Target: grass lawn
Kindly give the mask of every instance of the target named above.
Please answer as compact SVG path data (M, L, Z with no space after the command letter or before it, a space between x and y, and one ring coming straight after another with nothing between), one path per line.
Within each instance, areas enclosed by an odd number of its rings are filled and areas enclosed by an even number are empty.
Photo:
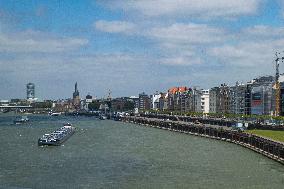
M280 131L264 130L246 130L248 131L244 131L248 133L254 134L268 138L270 138L277 141L284 142L284 131Z

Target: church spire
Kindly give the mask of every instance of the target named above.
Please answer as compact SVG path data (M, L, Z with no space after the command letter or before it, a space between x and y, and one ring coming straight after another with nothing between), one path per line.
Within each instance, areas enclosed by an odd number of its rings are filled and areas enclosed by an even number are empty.
M73 93L73 99L76 99L74 98L79 97L79 93L77 85L77 81L75 84L75 91Z
M77 92L78 91L77 86L77 81L75 84L75 92Z

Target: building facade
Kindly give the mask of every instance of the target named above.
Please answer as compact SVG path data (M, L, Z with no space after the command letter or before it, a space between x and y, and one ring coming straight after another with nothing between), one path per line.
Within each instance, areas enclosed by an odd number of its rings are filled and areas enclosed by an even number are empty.
M263 76L252 80L250 88L250 100L251 104L250 111L251 109L251 114L256 115L271 115L274 113L275 109L275 89L273 88L274 84L274 77L270 76Z
M256 85L252 86L251 93L251 114L256 115L272 115L275 109L274 106L274 91L272 87L273 84L271 83L272 84L268 84Z
M75 84L75 89L73 93L73 105L75 109L80 109L80 98L78 89L77 85L77 81Z
M30 100L34 100L35 98L35 84L33 83L29 83L26 85L27 99Z
M189 111L190 101L190 92L189 88L185 87L173 87L168 90L167 97L167 109L170 111L187 112Z
M150 110L151 105L150 98L148 95L143 92L144 93L139 94L139 108L138 106L139 111L140 111Z
M160 108L160 102L159 102L161 95L161 93L156 92L155 94L151 95L150 99L151 97L151 109L155 110L159 110Z
M230 104L231 108L230 109L230 113L235 114L245 114L246 97L247 87L247 86L238 82L237 82L235 86L230 87Z
M209 113L209 94L210 90L209 89L207 90L201 90L202 95L201 96L201 111L204 113Z
M215 88L211 88L209 94L209 113L219 113L220 111L220 88L218 87L213 87Z
M230 103L231 99L230 94L231 96L230 88L229 86L225 84L221 84L220 87L215 87L210 89L209 98L209 113L220 113L224 114L231 113L231 105Z

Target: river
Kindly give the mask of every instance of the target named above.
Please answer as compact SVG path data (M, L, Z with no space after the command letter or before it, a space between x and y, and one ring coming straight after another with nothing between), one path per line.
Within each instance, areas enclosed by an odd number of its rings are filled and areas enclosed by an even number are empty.
M0 114L0 188L10 189L27 188L117 188L127 189L140 188L161 188L165 189L180 188L210 188L214 189L227 188L277 188L282 189L284 184L284 166L259 154L237 145L220 141L131 124L106 120L100 120L90 117L69 117L65 116L53 117L42 115L30 115L30 123L22 125L12 125L15 115L9 114ZM38 147L37 140L43 133L49 133L60 127L65 122L70 122L77 128L76 133L61 146Z

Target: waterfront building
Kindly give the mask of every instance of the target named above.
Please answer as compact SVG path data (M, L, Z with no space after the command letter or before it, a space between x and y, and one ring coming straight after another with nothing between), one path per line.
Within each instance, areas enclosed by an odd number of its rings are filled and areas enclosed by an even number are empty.
M101 103L99 107L99 110L105 114L109 111L109 107L107 103Z
M7 106L11 103L10 102L9 100L0 100L0 106Z
M89 93L85 98L84 100L81 100L81 109L85 109L87 112L89 109L89 104L92 103L93 99L93 98Z
M146 94L144 92L140 94L139 95L139 105L138 109L141 111L150 110L151 105L149 104L151 104L150 101L150 97Z
M156 110L160 109L159 105L160 107L160 105L159 101L161 96L161 93L156 92L156 93L150 96L151 102L151 109Z
M272 115L275 109L274 106L274 94L273 85L272 83L268 83L266 84L257 85L255 84L253 85L251 91L251 114L258 115Z
M93 99L93 98L89 93L86 97L86 103L92 103Z
M194 89L189 88L185 87L173 87L168 90L167 107L167 109L171 111L184 112L202 112L201 103L201 97L202 93L201 91L194 88Z
M67 99L63 100L58 100L55 102L53 102L52 107L53 112L67 112L72 111L73 107L73 99Z
M159 110L161 111L165 111L169 108L167 107L168 101L168 93L160 93L161 95L159 99Z
M283 116L284 116L284 74L280 74L279 80L280 84L280 115Z
M168 90L168 97L167 106L168 110L172 111L176 111L185 112L189 110L189 101L190 103L189 96L189 88L185 87L173 87Z
M229 86L225 84L221 84L220 87L215 87L210 89L209 98L209 112L212 113L222 113L224 114L229 113L231 112L230 107L230 88Z
M115 98L117 99L112 99L111 103L112 111L116 112L120 112L124 110L125 100L122 98Z
M177 103L175 105L175 111L184 112L182 113L188 112L190 111L191 103L192 103L191 100L192 100L191 97L192 93L191 95L192 90L188 89L187 89L183 91L179 91L174 95L175 97L175 101L173 102Z
M275 109L275 96L274 81L274 77L270 76L263 76L253 80L249 83L250 87L250 113L256 115L271 115L274 113Z
M245 115L251 115L251 92L252 82L251 84L250 82L246 84L245 97Z
M211 90L207 89L209 90L201 90L202 95L201 96L201 111L204 113L209 113L209 91Z
M211 88L209 94L209 113L219 113L220 109L220 97L219 99L220 95L220 88L218 87L213 87L215 88Z
M132 100L134 104L134 108L137 109L139 109L139 97L133 96L131 96L128 98Z
M230 113L235 114L245 114L246 95L247 90L247 86L238 82L236 82L236 85L231 87L230 88L230 103L229 103L231 107L230 109Z
M73 93L73 105L75 109L80 109L80 99L79 92L77 86L77 81L75 84L75 91Z
M223 114L229 113L231 112L230 107L230 88L229 86L225 84L221 84L220 89L220 113L225 113Z
M28 83L26 86L27 100L31 101L35 100L35 84L33 83Z
M202 112L201 101L202 91L197 89L195 87L191 90L189 90L190 94L191 103L188 104L192 106L190 108L189 106L189 111L193 112L197 112L201 113Z
M251 90L251 114L258 115L272 115L274 111L274 105L273 101L274 97L274 92L272 88L272 84L264 84L262 85L254 85Z
M92 103L93 99L93 98L89 93L86 97L85 102L85 109L88 110L89 110L89 104Z

